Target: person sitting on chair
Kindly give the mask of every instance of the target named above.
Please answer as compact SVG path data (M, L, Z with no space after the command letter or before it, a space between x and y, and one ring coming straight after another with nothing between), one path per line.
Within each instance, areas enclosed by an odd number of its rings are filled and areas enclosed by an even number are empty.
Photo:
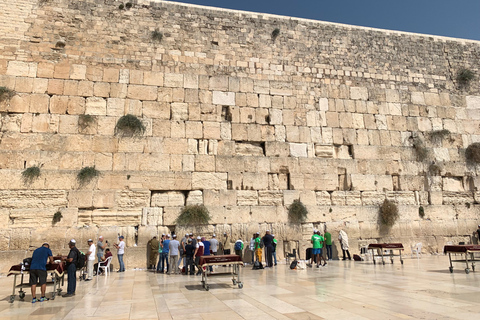
M105 254L101 259L100 266L106 266L108 262L106 261L107 259L108 258L113 256L109 248L105 249ZM97 275L101 275L106 271L98 270L99 264L97 262L94 266L94 270L97 270L99 271Z

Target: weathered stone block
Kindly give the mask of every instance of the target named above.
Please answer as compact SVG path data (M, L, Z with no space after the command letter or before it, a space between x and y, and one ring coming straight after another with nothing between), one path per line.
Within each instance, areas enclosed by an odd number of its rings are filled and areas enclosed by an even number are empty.
M213 91L213 95L212 100L213 104L215 104L233 106L235 105L235 94L236 93L232 92Z

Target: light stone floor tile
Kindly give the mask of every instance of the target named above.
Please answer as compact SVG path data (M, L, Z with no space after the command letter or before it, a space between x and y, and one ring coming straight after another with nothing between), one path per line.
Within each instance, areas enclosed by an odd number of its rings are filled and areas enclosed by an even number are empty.
M480 306L480 271L465 274L461 265L457 264L453 274L448 271L448 258L444 256L424 256L420 259L406 259L403 266L399 264L374 265L370 262L332 261L324 268L309 268L305 270L290 270L286 264L280 264L275 268L255 271L248 267L242 269L243 290L234 285L228 276L209 277L210 291L203 290L199 276L190 276L157 274L144 270L130 270L97 278L90 282L78 282L76 296L71 298L58 297L47 302L31 304L30 288L24 288L27 293L25 301L20 301L17 296L13 305L8 302L12 289L13 277L0 276L0 320L33 319L65 320L86 319L90 320L155 319L224 319L228 320L243 319L336 319L368 319L372 320L395 319L469 319L478 317ZM222 268L217 268L216 273L222 272Z

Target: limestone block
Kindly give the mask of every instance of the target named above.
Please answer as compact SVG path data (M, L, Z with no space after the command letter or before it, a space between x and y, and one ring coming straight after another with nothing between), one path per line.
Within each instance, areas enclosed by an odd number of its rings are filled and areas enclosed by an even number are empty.
M133 226L141 224L142 214L142 210L128 211L113 211L106 209L99 209L91 211L91 223L100 226L110 226L112 225L122 227ZM85 221L89 221L86 218Z
M312 190L316 191L323 190L330 191L338 189L338 174L307 174L309 175L304 175L303 180L303 185L302 189L304 188L308 190ZM294 188L297 189L299 188Z
M34 208L36 209L28 208L22 208L20 209L11 209L9 217L10 220L9 227L14 228L32 227L50 225L52 224L53 215L58 210L55 208L40 208L42 209Z
M474 196L473 192L465 192L457 191L459 192L451 191L444 191L443 193L443 197L442 204L445 205L451 205L460 204L473 203L474 201Z
M176 224L175 221L180 214L183 207L166 207L164 208L163 209L163 224L166 225L174 225Z
M156 100L158 91L157 87L153 86L133 85L129 85L128 88L127 94L127 98L134 99L143 100L141 101L148 100Z
M106 115L106 108L107 104L105 99L98 97L90 97L86 99L85 112L86 114L93 115Z
M87 67L86 65L78 64L72 64L70 70L70 79L81 80L85 80L86 75L87 71Z
M426 92L424 94L425 104L428 106L441 106L439 94L438 93Z
M432 124L430 119L425 117L417 117L418 127L419 130L422 131L427 132L432 130Z
M98 208L110 208L115 206L115 192L113 191L107 191L101 190L103 191L95 191L93 194L93 207Z
M211 76L209 79L209 89L212 90L226 91L228 90L229 82L229 78L226 76L222 76L224 75L220 76Z
M295 157L307 157L307 144L299 143L290 143L290 156Z
M351 176L352 186L353 191L354 190L367 191L374 191L376 190L375 181L375 176L373 175L352 174Z
M359 191L345 191L345 197L346 205L351 206L360 206L362 205L361 192Z
M461 177L443 177L443 190L445 191L460 192L464 191L463 178Z
M0 207L5 208L36 208L61 207L67 205L67 192L63 190L0 190Z
M363 87L350 87L350 98L354 100L368 100L368 89Z
M183 88L184 82L184 78L183 74L179 74L175 73L174 74L168 73L165 74L164 86L166 87L179 88Z
M196 172L192 172L192 188L197 190L212 189L218 189L216 190L226 189L227 173L218 173Z
M50 94L55 94L60 95L64 94L64 82L63 80L51 79L48 82L47 93ZM93 85L92 88L93 90Z
M151 202L151 206L154 207L177 206L184 206L185 204L185 195L183 192L177 191L167 191L163 192L156 192L152 194Z
M212 98L213 104L218 104L223 105L234 106L235 104L235 94L236 93L232 92L213 91L213 96Z
M399 205L418 205L416 197L414 192L408 191L391 191L386 193L386 195L387 199L391 199L396 203Z
M216 122L212 122L206 121L204 122L203 123L203 135L205 139L213 139L220 140L220 123Z
M148 207L150 204L150 191L146 190L124 190L116 192L116 203L119 208L135 208Z
M174 120L188 120L188 104L184 103L172 103L171 106L171 119Z
M238 190L236 191L237 197L237 205L240 206L257 206L258 204L259 199L258 192L255 190Z
M258 190L259 205L262 206L281 206L283 203L283 192L281 191L261 190L259 192Z
M31 63L20 61L10 61L9 60L6 74L9 75L23 77L35 77L37 73L37 67L38 67L37 63L31 62Z
M92 208L93 191L89 190L72 190L68 192L68 207L85 208Z
M188 196L186 200L186 205L203 205L203 192L200 190L193 190L188 193Z
M9 246L9 250L28 250L31 242L31 237L32 229L30 228L16 228L15 231L10 232Z
M70 114L84 114L85 112L85 105L86 101L85 98L81 97L69 97L67 104L67 113Z
M316 196L316 205L319 206L329 206L332 204L331 199L330 193L326 191L317 191L315 192Z
M244 188L249 189L261 190L269 188L268 187L268 174L266 173L252 172L245 172L243 175L243 184Z

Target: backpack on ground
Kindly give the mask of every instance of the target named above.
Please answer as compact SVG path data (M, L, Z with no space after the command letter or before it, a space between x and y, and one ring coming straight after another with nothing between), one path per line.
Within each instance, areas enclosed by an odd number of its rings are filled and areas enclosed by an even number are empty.
M234 250L238 251L242 250L242 243L239 241L237 241L234 246Z
M252 271L253 270L263 269L263 264L258 261L255 261L253 265Z
M360 255L354 254L353 257L354 261L363 261L362 257L358 256Z
M296 260L294 260L290 265L290 269L292 269L292 270L297 268L298 261Z
M77 261L75 263L76 269L82 269L85 265L86 258L85 254L77 249Z

